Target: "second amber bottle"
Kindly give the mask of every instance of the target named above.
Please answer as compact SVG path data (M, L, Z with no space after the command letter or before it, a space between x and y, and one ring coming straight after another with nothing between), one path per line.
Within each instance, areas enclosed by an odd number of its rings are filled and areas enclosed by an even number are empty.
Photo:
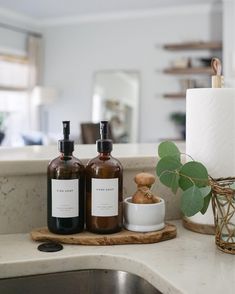
M95 233L106 234L117 232L121 230L123 221L122 222L123 179L123 170L120 162L111 156L112 146L112 140L108 139L108 122L103 120L100 124L100 129L101 139L97 140L97 146L98 156L88 162L86 169L86 226L87 230Z

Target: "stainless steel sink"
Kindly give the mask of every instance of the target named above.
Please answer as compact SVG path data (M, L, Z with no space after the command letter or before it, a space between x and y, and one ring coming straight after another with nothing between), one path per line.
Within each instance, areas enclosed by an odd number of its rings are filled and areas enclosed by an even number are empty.
M92 269L90 270L83 270L66 272L49 274L31 276L5 279L0 279L0 293L3 294L75 294L147 294L157 294L161 293L145 280L137 275L122 271L110 270Z

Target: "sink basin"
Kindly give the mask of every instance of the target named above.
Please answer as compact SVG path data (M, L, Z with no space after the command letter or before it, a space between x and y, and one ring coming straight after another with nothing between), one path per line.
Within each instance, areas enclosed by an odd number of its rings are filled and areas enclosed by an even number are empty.
M30 276L4 279L0 279L0 293L11 294L52 294L111 294L141 294L145 293L152 294L157 294L161 293L148 282L144 279L136 275L127 272L112 270L91 269L89 270L84 270L65 272Z

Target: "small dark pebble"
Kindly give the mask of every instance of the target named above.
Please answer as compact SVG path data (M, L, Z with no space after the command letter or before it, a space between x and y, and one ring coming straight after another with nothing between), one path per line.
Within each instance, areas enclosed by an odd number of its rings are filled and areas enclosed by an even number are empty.
M37 249L40 251L45 252L55 252L59 251L63 249L63 246L61 244L53 242L46 242L48 243L43 243L39 245Z

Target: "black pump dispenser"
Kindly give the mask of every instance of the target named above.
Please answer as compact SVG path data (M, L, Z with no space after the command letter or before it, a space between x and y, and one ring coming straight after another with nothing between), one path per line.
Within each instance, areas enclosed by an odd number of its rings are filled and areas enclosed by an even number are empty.
M64 138L63 140L59 140L59 151L64 154L67 155L72 154L72 153L74 150L74 141L73 141L69 139L70 131L70 121L63 121L63 132Z
M108 125L108 121L101 121L100 124L100 134L101 138L100 139L96 141L97 147L97 151L100 153L110 153L112 150L113 149L112 146L113 145L112 140L108 139L108 129L109 131Z
M117 159L113 157L111 153L113 145L112 141L108 135L108 131L110 131L108 121L100 121L100 139L96 141L99 154L88 162L86 168L86 229L91 232L98 234L112 234L118 232L122 229L123 219L122 210L123 194L123 169L121 164Z
M49 163L47 171L47 197L48 201L47 210L47 222L49 231L55 234L74 234L82 231L84 227L84 208L85 172L84 167L80 160L73 156L74 142L69 138L70 132L70 121L63 121L63 139L58 141L58 147L61 154L55 158Z

